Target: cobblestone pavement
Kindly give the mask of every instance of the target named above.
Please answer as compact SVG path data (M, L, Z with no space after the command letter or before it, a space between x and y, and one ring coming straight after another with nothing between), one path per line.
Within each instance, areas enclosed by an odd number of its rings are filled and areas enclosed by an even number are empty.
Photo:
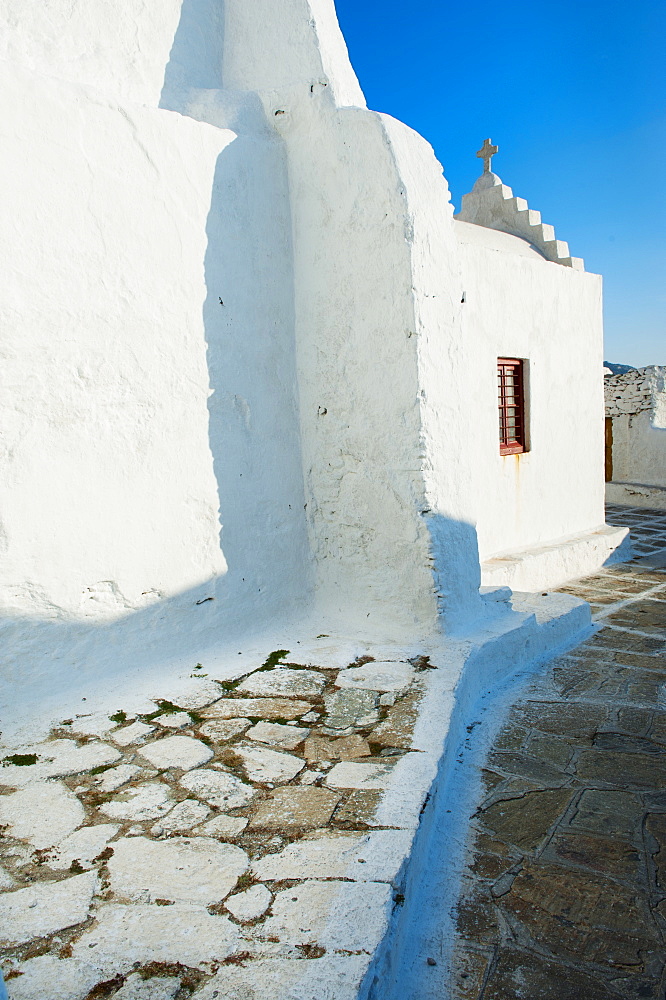
M456 1000L600 1000L665 997L666 973L666 570L658 552L666 547L666 512L612 507L607 520L631 527L637 553L635 561L611 567L562 590L590 601L599 629L589 640L556 661L522 693L486 759L484 775L485 797L471 821L471 844L458 910L452 993Z
M276 650L261 668L232 683L213 681L199 664L192 671L191 693L178 704L159 700L150 714L129 719L121 707L114 716L81 716L64 720L47 740L4 756L0 770L0 956L11 1000L167 1000L287 996L308 971L322 983L303 987L309 995L336 1000L352 993L382 935L393 900L391 883L411 841L411 831L374 819L376 807L395 767L422 755L409 753L424 680L429 673L427 657L380 662L367 655L341 671L290 664L288 650Z

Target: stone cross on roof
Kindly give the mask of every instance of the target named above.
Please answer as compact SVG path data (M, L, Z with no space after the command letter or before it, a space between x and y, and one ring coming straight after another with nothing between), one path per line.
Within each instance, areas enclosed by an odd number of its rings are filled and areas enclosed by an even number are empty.
M497 154L500 147L492 145L491 139L488 138L484 140L482 148L476 152L476 156L484 160L484 173L488 173L491 172L491 162L493 155Z

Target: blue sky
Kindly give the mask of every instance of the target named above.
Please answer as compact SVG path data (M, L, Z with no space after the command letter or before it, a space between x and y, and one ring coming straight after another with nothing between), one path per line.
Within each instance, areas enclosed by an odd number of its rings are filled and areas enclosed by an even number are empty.
M666 4L661 0L561 0L547 3L543 0L478 0L474 3L428 0L407 4L389 0L336 0L338 15L354 65L370 107L406 122L429 140L443 164L456 210L480 171L482 162L473 155L487 136L501 147L492 168L555 229L557 237L568 241L573 255L584 257L587 269L604 275L606 360L634 365L666 364L666 61Z

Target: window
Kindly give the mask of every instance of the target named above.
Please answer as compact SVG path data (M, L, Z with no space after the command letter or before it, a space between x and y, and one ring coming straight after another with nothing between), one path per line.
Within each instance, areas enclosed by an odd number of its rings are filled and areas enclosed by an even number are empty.
M525 406L523 361L518 359L498 358L498 390L500 455L508 455L526 452Z

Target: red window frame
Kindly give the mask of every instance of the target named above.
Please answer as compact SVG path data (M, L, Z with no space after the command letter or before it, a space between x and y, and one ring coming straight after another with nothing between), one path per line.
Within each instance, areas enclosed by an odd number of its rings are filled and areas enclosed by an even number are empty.
M521 359L509 358L497 358L500 454L502 456L522 453L526 452L526 432L524 378L524 363Z

